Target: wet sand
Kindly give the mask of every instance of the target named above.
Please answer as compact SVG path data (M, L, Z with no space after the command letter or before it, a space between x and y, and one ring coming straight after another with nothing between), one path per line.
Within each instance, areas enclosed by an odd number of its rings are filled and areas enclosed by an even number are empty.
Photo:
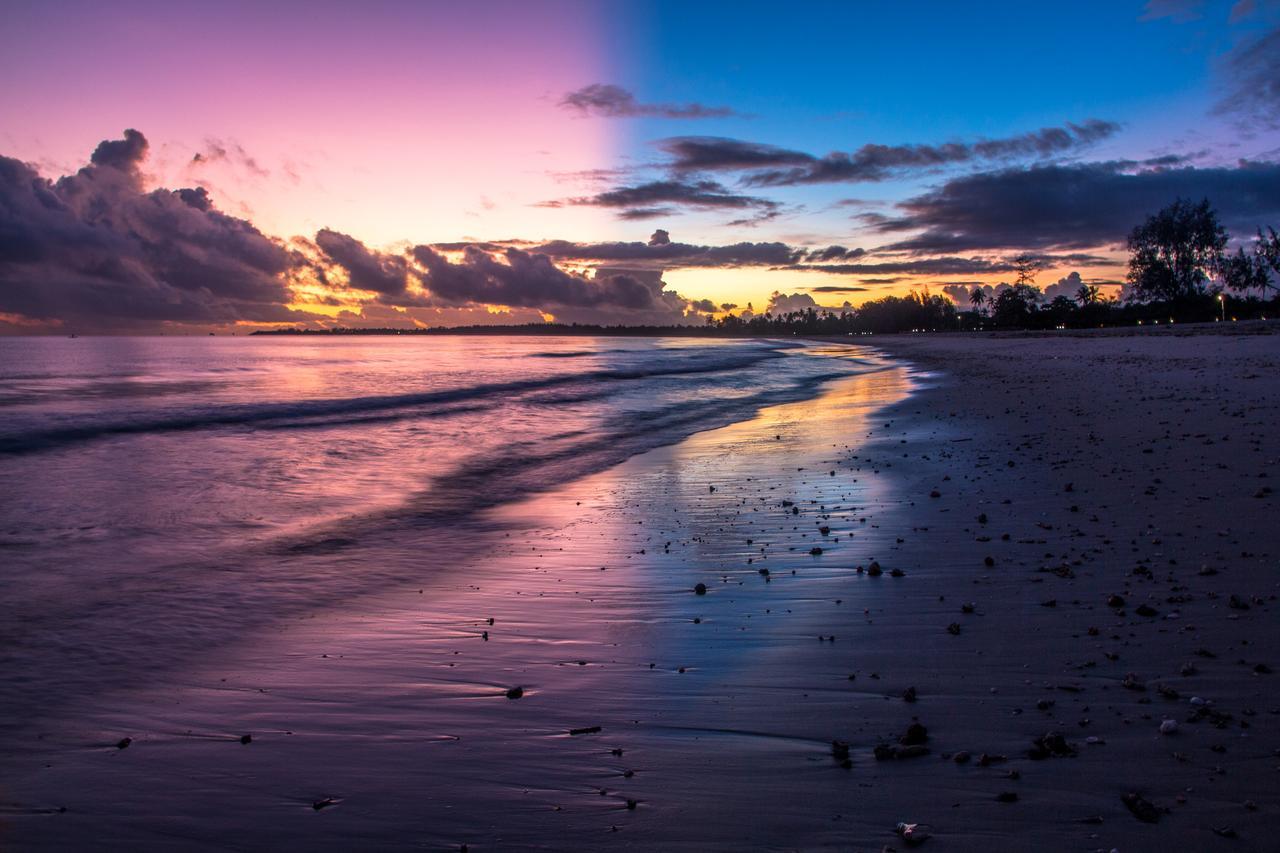
M756 419L700 434L556 491L467 519L472 547L442 551L409 538L383 543L384 554L421 560L422 582L280 623L140 689L103 696L34 725L3 777L1 843L14 849L685 849L906 849L897 822L929 824L928 850L1274 849L1280 825L1277 791L1280 630L1274 611L1280 544L1273 493L1280 448L1280 336L899 337L873 340L905 365L840 381L816 400L767 409Z

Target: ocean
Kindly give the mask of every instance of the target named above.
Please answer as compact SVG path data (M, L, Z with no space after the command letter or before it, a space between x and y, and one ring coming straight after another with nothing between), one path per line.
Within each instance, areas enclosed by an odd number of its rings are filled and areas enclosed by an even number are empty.
M441 562L451 554L472 553L497 532L485 526L484 510L607 468L644 451L750 417L763 407L813 397L826 382L883 367L862 348L791 341L508 337L362 337L286 337L0 338L0 597L0 706L7 726L23 726L32 715L152 678L254 628L294 614L422 579L424 553Z

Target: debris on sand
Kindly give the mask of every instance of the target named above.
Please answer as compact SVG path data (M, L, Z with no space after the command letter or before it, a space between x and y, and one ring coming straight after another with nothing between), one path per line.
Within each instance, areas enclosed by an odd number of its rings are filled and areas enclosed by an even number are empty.
M1130 792L1122 795L1122 802L1135 817L1143 822L1154 823L1160 819L1160 811L1157 807L1137 793Z
M505 693L506 698L513 700L521 698L524 694L523 688L519 686L516 686L508 689Z
M572 736L596 733L602 732L602 727L597 725L598 726L592 726L570 729L568 733Z
M917 846L922 844L930 838L931 834L927 825L912 823L899 822L895 828L895 833L909 846Z
M1053 757L1068 757L1077 755L1076 749L1068 742L1063 734L1058 732L1049 732L1033 740L1033 747L1028 752L1028 757L1034 760L1041 760Z
M918 722L913 722L908 727L904 733L899 739L900 744L907 746L925 743L928 739L927 728Z

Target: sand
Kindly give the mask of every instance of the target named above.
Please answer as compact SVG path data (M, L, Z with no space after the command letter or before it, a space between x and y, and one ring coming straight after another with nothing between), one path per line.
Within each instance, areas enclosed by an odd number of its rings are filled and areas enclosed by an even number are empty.
M1276 462L1280 457L1280 336L1214 335L906 336L868 339L894 366L835 384L819 399L765 410L756 419L705 433L533 499L467 519L471 553L420 548L422 582L282 622L141 687L98 696L33 724L3 776L1 843L12 849L627 849L907 849L898 822L928 824L927 850L1274 850L1280 842L1277 566Z

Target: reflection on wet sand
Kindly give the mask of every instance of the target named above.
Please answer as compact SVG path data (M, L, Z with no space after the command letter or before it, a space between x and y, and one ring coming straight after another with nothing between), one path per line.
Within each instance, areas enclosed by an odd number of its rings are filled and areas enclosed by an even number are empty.
M470 519L471 548L438 550L405 534L361 553L361 559L417 561L423 582L262 630L162 687L108 697L89 715L45 734L59 746L53 768L22 773L23 802L73 804L57 821L24 822L23 836L50 843L82 837L90 825L139 844L204 844L243 831L259 846L288 843L308 846L545 846L593 849L615 833L635 844L700 844L699 815L729 810L752 830L782 837L849 808L842 795L805 781L831 769L832 708L857 692L824 640L866 603L853 568L885 546L874 521L895 500L857 448L876 409L904 397L912 383L902 368L840 379L819 399L767 408L752 420L705 432L556 490ZM123 732L134 740L125 751L112 746ZM804 790L802 798L776 801L785 790Z

